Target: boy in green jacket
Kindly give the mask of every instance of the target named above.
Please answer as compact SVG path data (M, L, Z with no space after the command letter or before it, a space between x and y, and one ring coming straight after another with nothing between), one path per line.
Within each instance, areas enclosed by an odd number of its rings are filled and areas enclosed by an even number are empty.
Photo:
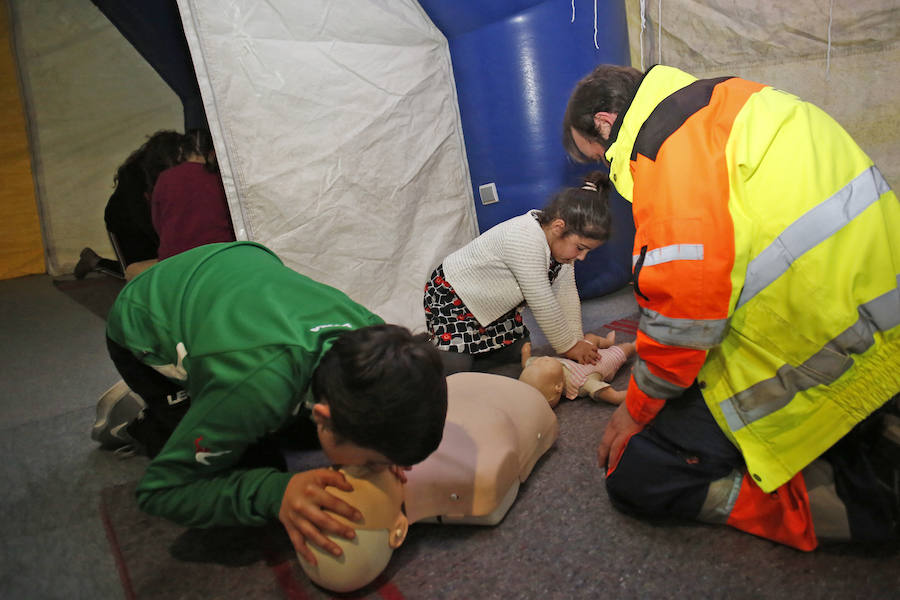
M270 250L252 242L208 244L169 258L134 279L122 290L108 316L107 339L111 357L127 385L143 399L147 406L134 422L115 423L111 406L100 406L109 434L141 447L152 459L135 495L141 509L190 527L261 525L277 517L284 525L297 551L313 564L315 559L305 542L310 541L338 556L342 552L323 532L354 538L354 531L324 513L327 509L354 521L362 518L356 509L325 491L326 486L352 490L340 472L328 468L288 474L275 439L307 444L316 437L332 464L394 467L414 465L435 451L442 437L447 405L446 385L439 356L430 343L399 326L389 325L339 291L314 281L284 266Z

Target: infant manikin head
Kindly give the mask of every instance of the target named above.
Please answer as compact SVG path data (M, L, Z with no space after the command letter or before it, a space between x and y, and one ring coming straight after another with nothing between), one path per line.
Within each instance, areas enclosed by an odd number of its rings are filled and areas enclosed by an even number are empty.
M555 407L559 402L565 387L565 373L563 365L553 357L544 356L530 358L519 377L520 381L527 383L542 393L547 400L551 408Z
M352 540L333 535L327 536L342 548L343 554L337 558L314 544L308 544L317 559L317 565L311 565L298 554L300 565L312 581L329 590L337 592L347 592L356 590L370 583L386 568L394 550L404 542L408 527L408 521L402 510L403 498L403 486L397 477L388 469L375 471L362 467L345 467L340 469L353 487L353 492L348 492L332 487L327 487L328 492L357 508L364 515L361 522L350 521L339 515L329 512L331 517L354 528L357 536Z

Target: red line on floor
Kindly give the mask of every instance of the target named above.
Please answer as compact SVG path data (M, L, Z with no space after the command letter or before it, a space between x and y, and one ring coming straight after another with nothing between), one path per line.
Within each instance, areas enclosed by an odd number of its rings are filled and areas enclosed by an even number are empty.
M377 594L384 600L405 600L404 596L396 586L396 585L388 581L378 587Z
M307 600L308 597L294 576L290 561L286 560L276 564L269 564L269 566L282 589L289 600Z
M638 322L631 319L622 319L611 322L605 325L606 328L618 331L633 333L636 333L638 329Z
M127 600L135 600L136 597L127 567L109 514L103 494L101 491L100 503L99 507L101 519L103 523L107 539L110 545L118 574Z

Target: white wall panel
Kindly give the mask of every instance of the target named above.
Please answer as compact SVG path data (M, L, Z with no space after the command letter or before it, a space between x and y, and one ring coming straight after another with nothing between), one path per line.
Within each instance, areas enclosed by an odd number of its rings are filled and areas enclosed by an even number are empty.
M900 79L896 73L900 58L900 2L896 0L753 0L742 2L726 0L626 0L633 67L646 68L657 63L678 67L700 77L734 75L780 88L822 108L839 122L874 161L895 190L900 186L900 143L896 140L900 125Z
M477 231L447 42L416 3L410 0L334 2L326 1L178 0L211 128L221 160L222 172L238 237L267 244L293 269L340 289L388 321L423 330L422 291L426 277L445 255L470 240Z
M71 273L82 248L89 245L107 257L115 258L109 243L103 217L104 208L113 189L113 178L119 165L154 132L160 129L183 130L183 112L180 100L103 14L90 2L73 2L66 0L10 0L18 64L29 125L34 174L49 274Z

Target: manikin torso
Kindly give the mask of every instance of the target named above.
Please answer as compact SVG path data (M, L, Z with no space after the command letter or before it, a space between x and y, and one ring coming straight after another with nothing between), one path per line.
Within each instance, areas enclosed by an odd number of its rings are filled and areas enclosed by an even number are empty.
M328 487L329 492L355 506L364 516L363 522L350 522L337 515L333 517L354 527L357 533L355 541L330 536L343 550L344 556L337 558L310 544L319 564L315 567L300 558L300 565L314 582L332 591L341 592L356 590L374 580L387 565L394 549L405 540L408 524L420 521L493 525L499 523L514 501L520 484L528 477L537 461L557 439L558 425L555 415L542 394L528 384L503 376L480 373L459 373L448 377L448 410L442 443L433 454L407 472L408 483L404 486L388 469L377 472L351 468L341 469L355 490L350 493Z

